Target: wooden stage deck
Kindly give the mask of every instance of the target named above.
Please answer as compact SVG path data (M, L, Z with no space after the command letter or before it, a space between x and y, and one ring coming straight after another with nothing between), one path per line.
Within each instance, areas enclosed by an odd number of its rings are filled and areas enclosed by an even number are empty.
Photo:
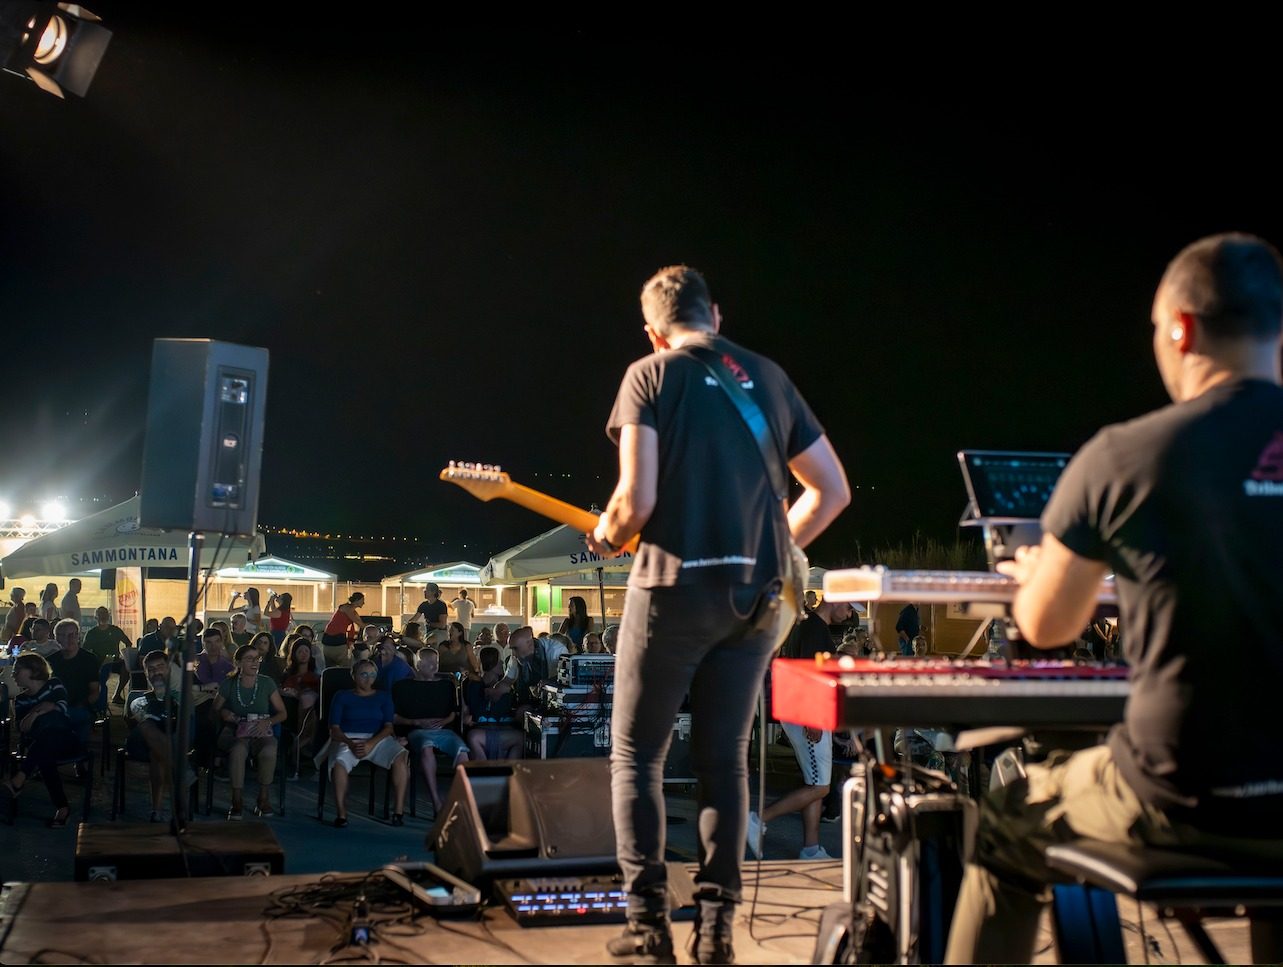
M350 910L336 910L333 917L271 918L266 915L272 894L318 882L317 874L299 875L79 883L8 884L0 918L0 963L60 962L202 964L306 963L327 960L359 962L361 951L334 952ZM501 908L489 908L474 919L437 921L425 916L396 926L376 949L381 961L392 963L594 964L606 961L604 943L619 932L618 925L580 925L550 928L522 928ZM810 963L820 909L841 898L841 862L764 861L744 864L745 900L735 921L736 962L748 964ZM679 962L689 963L685 948L692 927L688 922L673 925ZM755 886L758 890L755 919L749 923ZM334 874L355 883L360 874Z

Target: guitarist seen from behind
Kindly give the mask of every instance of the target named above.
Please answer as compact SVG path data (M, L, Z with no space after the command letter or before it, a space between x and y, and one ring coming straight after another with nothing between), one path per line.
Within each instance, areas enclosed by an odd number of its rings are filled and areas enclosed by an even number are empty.
M747 744L758 688L780 637L768 605L775 603L792 567L791 541L802 548L820 534L850 501L850 492L842 465L814 414L779 365L720 336L721 316L700 273L686 266L665 267L644 285L641 298L644 328L654 352L627 369L606 428L619 449L620 479L587 544L597 554L612 555L640 532L618 639L612 729L612 797L618 855L628 895L628 927L607 949L620 962L674 963L666 894L662 771L675 717L689 691L692 716L692 760L698 779L700 868L696 877L698 908L694 952L697 963L732 962L731 922L741 895L740 861L744 851L747 819ZM779 486L791 471L805 491L786 513ZM756 415L760 434L749 426Z

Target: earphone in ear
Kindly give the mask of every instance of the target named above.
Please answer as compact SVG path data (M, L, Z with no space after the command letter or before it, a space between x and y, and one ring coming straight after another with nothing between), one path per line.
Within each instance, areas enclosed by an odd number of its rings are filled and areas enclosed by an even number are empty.
M1184 331L1183 327L1178 325L1171 330L1170 338L1174 341L1180 341L1184 335Z

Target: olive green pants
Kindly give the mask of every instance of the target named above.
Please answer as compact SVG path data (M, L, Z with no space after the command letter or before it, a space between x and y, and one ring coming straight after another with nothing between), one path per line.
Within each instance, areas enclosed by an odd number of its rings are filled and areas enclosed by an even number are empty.
M1283 839L1253 840L1217 836L1170 822L1161 811L1142 803L1120 773L1108 747L1102 745L1075 753L1055 752L1044 763L1028 765L1026 778L990 792L982 804L974 860L968 865L955 913L945 960L950 964L995 963L1030 963L1033 957L1040 916L1051 895L1047 884L1068 881L1047 867L1042 855L1048 846L1081 838L1164 847L1207 846L1236 850L1256 856L1274 854L1283 862ZM1252 923L1252 951L1254 962L1276 962L1283 956L1283 930L1277 920Z

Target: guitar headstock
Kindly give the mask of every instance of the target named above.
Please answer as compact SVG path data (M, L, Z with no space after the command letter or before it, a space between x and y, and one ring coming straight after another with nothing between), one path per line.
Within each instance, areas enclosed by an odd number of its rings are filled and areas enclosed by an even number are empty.
M513 486L510 476L495 465L456 461L452 461L439 473L439 479L458 485L480 500L486 501L507 496L509 491Z

